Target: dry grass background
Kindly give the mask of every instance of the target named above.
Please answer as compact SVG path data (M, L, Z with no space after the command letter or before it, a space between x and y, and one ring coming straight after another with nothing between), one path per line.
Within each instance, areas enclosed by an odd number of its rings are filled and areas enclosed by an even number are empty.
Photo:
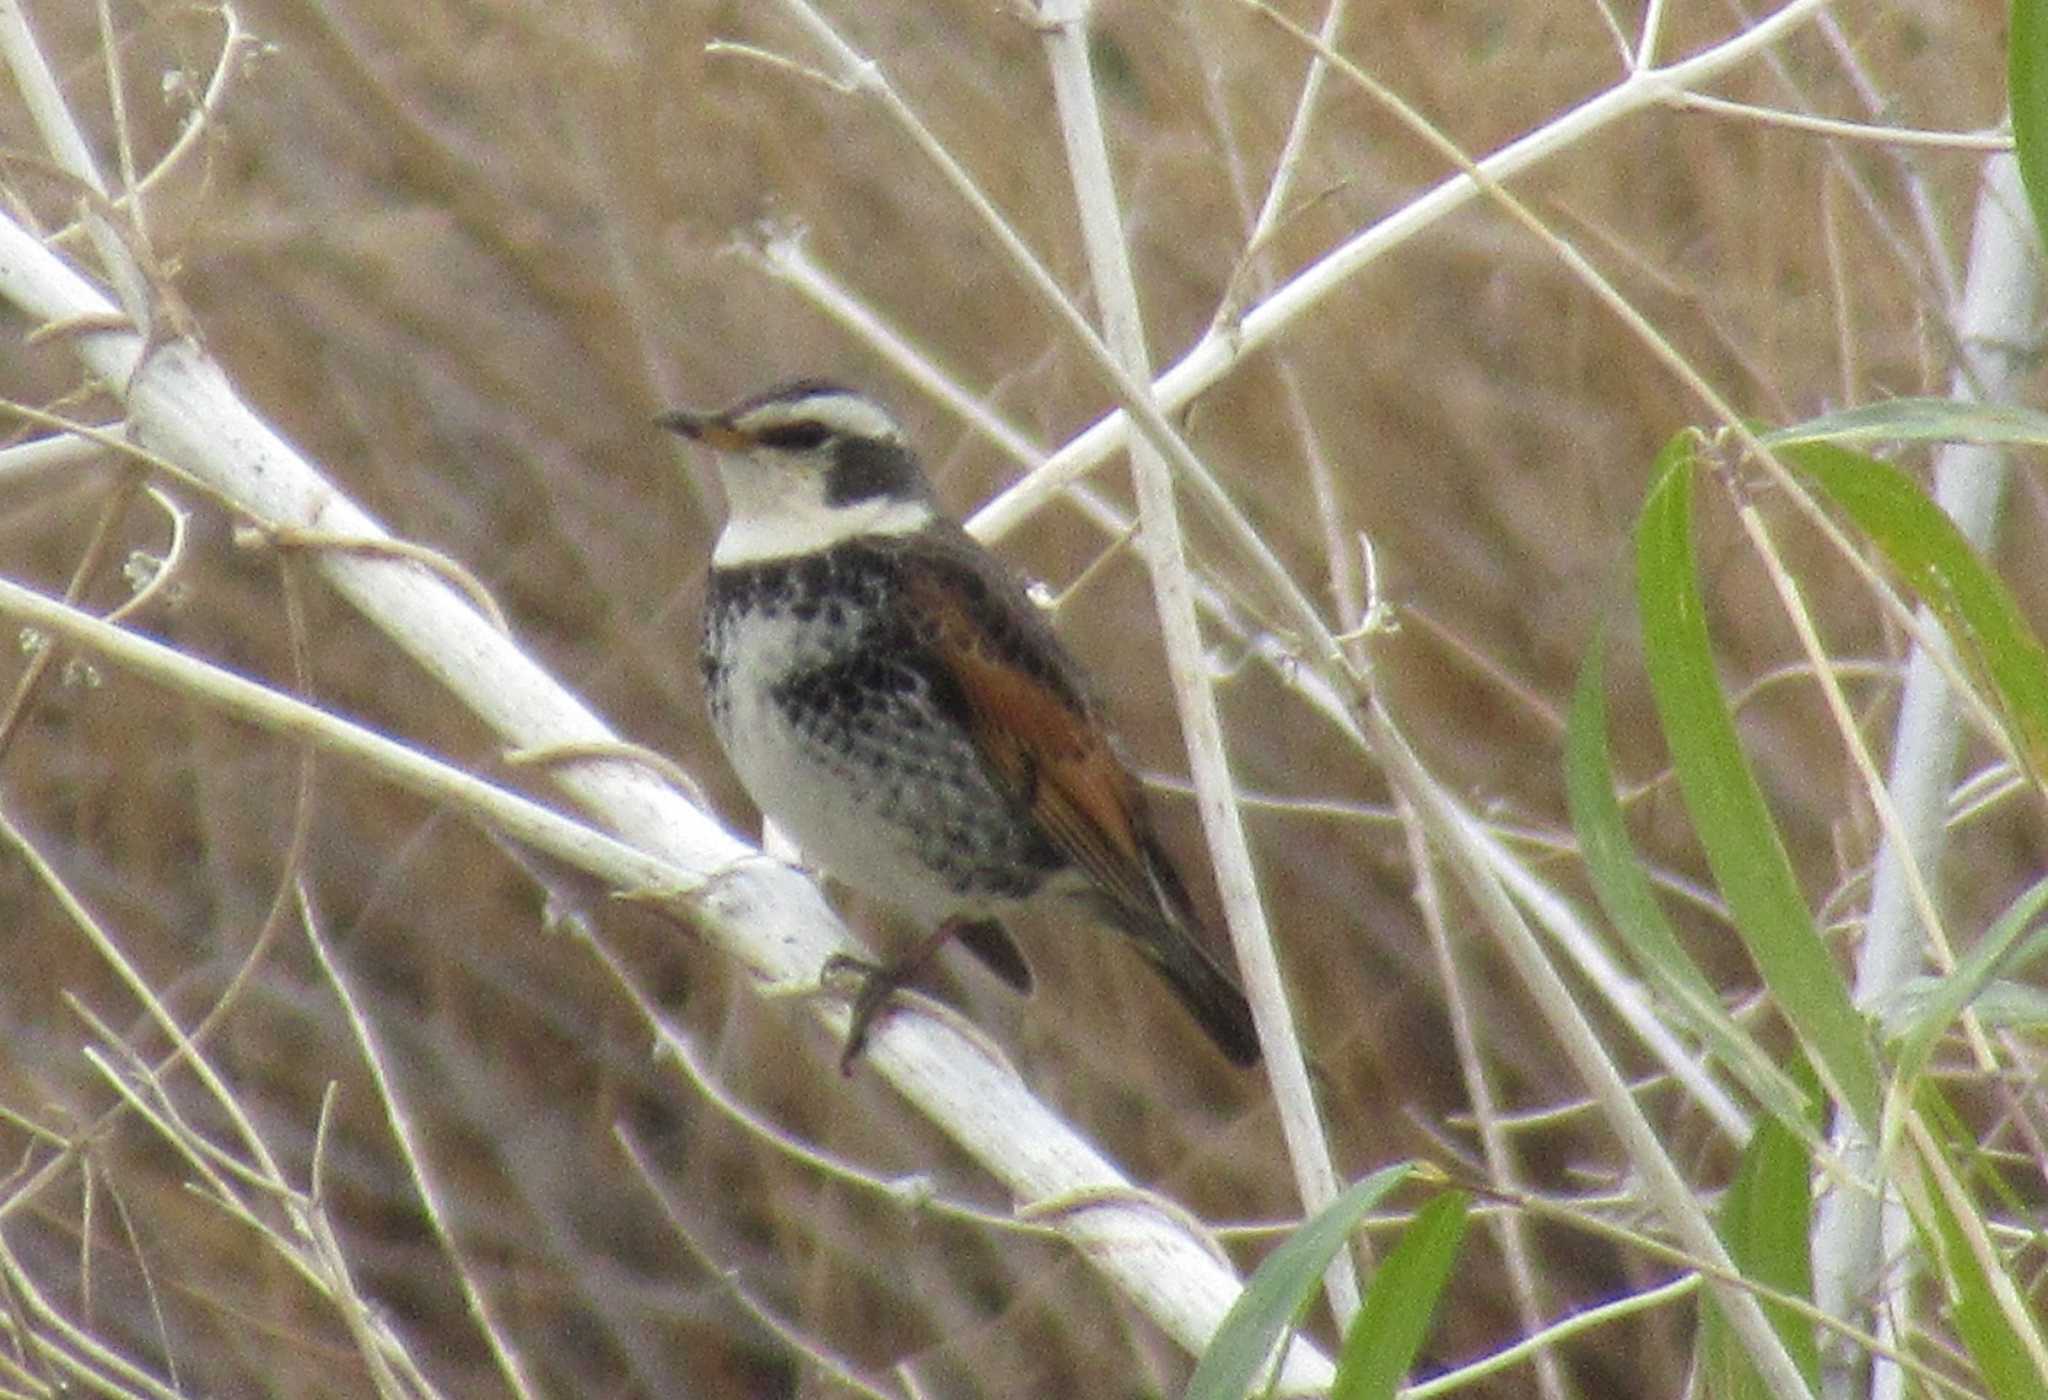
M695 617L718 504L707 473L650 426L663 405L715 403L801 371L869 386L906 416L951 506L971 510L1015 470L740 250L763 220L802 228L813 258L1046 446L1110 408L1106 391L896 131L824 84L704 46L723 37L808 56L774 5L618 0L245 0L237 13L258 38L205 149L151 200L151 239L202 335L249 401L390 527L475 569L533 652L627 734L676 758L742 830L752 818L705 730L693 667ZM830 1389L735 1304L735 1286L874 1377L904 1362L927 1395L1139 1395L1177 1388L1188 1363L1063 1246L924 1215L792 1160L719 1112L649 1051L649 1029L577 942L547 930L534 884L474 828L333 764L319 766L304 872L335 950L385 1042L466 1259L547 1394L769 1396ZM1474 206L1382 259L1193 405L1189 439L1319 599L1328 570L1278 372L1292 370L1404 627L1375 650L1387 702L1436 772L1509 830L1563 834L1558 717L1593 626L1617 607L1626 539L1657 444L1702 412L1552 259L1490 209ZM1947 354L1915 255L1904 177L1920 178L1951 257L1966 239L1979 156L1837 145L1754 121L1654 111L1575 147L1519 184L1743 410L1769 419L1943 386ZM299 772L292 748L118 674L42 686L5 752L0 804L190 1025L247 956L282 876ZM1301 1025L1322 1066L1341 1171L1471 1147L1440 982L1409 895L1414 876L1376 774L1253 663L1221 690L1234 768L1254 803L1246 814ZM237 1224L183 1188L190 1167L129 1116L0 1218L7 1248L77 1321L187 1394L367 1394L373 1385L337 1312ZM1138 1178L1215 1221L1281 1220L1297 1209L1262 1080L1228 1073L1121 950L1050 924L1024 930L1043 988L1023 1005L959 962L944 987L1014 1055L1032 1084ZM1237 4L1122 0L1097 7L1096 55L1155 353L1167 361L1204 328L1237 263L1245 220L1226 166L1240 160L1256 197L1292 112L1304 54ZM306 1181L323 1094L336 1086L323 1185L356 1279L449 1396L502 1389L401 1166L340 1009L301 939L281 937L213 1040L217 1061L289 1171ZM999 1209L1007 1202L869 1075L840 1082L827 1038L791 1007L757 1003L708 952L648 915L614 910L603 930L735 1096L806 1143ZM1005 5L881 2L831 8L1072 289L1086 280L1037 36ZM1360 4L1345 47L1475 153L1491 150L1615 80L1617 53L1595 3ZM166 1048L45 888L13 854L1 860L0 1155L32 1168L111 1105L78 1005L155 1057ZM1990 126L2002 108L2000 6L1853 2L1834 17L1893 123ZM1266 251L1293 269L1443 176L1438 158L1339 83L1308 145L1297 208ZM226 514L191 497L194 543L172 600L142 625L194 652L282 682L291 675L277 559L235 547ZM1813 700L1789 688L1749 710L1747 735L1816 897L1854 878L1873 836ZM491 739L340 602L311 592L312 690L323 703L488 772L503 772ZM1143 571L1127 550L1061 605L1059 626L1100 675L1131 750L1149 770L1184 772ZM179 117L158 79L210 72L219 24L188 5L109 3L137 152L161 151ZM0 558L14 577L61 589L116 476L99 468L0 489ZM1533 1110L1581 1092L1487 947L1468 942L1476 1026L1507 1104ZM1661 1311L1571 1343L1564 1373L1586 1397L1677 1394L1686 1367L1689 1315ZM1795 655L1754 563L1713 525L1703 546L1727 676L1752 679ZM1771 104L1872 116L1812 25L1715 91ZM1558 1229L1536 1231L1546 1310L1557 1315L1666 1277L1666 1268ZM82 118L103 142L113 130L95 5L48 0L27 7ZM1430 1355L1449 1364L1520 1331L1489 1240L1476 1231ZM1973 828L1947 874L1964 908L1995 909L2041 863L2039 823L2012 815ZM1531 1184L1563 1191L1601 1184L1615 1162L1592 1123L1564 1116L1517 1137ZM69 351L10 321L0 392L92 416ZM1795 530L1791 546L1842 654L1895 658L1899 644ZM1109 543L1057 504L1000 545L1059 589ZM1625 772L1646 777L1660 761L1639 679L1616 663L1616 745ZM2003 549L2017 588L2038 602L2042 499L2025 485ZM1677 870L1699 872L1674 805L1652 795L1637 830ZM1734 6L1688 2L1672 15L1676 53L1739 28ZM1667 1134L1705 1184L1726 1172L1711 1134L1671 1107ZM15 198L58 222L68 201L31 161L5 168ZM1719 926L1700 920L1696 950L1739 986L1748 975ZM1191 805L1160 794L1174 848L1199 865ZM0 139L17 155L38 147L21 111L0 99ZM621 1123L653 1163L665 1200L621 1156ZM123 548L158 548L160 525L140 513L123 523ZM1465 1393L1528 1394L1524 1371ZM1890 689L1858 692L1881 725Z

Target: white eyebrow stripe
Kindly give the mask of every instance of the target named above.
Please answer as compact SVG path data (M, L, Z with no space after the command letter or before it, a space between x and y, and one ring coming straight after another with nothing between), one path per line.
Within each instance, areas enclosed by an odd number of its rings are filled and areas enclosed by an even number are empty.
M773 428L801 422L819 422L840 436L901 443L905 438L901 428L884 410L862 396L845 392L815 394L792 400L779 400L762 404L738 416L733 427L754 437Z

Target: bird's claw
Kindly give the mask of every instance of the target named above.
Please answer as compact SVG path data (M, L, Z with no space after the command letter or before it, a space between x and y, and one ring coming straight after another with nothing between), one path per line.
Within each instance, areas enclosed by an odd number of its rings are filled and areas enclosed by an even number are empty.
M822 987L835 991L849 983L853 984L844 993L850 1000L850 1025L840 1060L841 1075L850 1076L866 1045L872 1025L885 1009L890 998L908 982L910 970L897 965L875 964L844 953L829 957L821 970L819 981Z

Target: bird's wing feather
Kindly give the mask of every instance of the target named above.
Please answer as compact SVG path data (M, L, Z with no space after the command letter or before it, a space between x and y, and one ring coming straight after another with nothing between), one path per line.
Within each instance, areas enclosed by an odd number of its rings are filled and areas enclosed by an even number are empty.
M1045 835L1090 876L1113 906L1139 922L1184 917L1185 900L1169 870L1165 877L1182 908L1162 907L1153 843L1137 783L1124 766L1094 712L1077 668L1020 587L994 565L955 549L904 559L904 591L920 640L963 697L970 734L993 774L1024 803Z
M1261 1049L1248 1004L1229 967L1203 944L1185 888L1150 827L1141 791L1099 722L1084 678L1019 584L961 532L941 526L901 556L902 599L916 647L950 697L990 773L1026 808L1045 838L1089 876L1106 911L1169 983L1226 1056L1239 1066L1257 1062Z

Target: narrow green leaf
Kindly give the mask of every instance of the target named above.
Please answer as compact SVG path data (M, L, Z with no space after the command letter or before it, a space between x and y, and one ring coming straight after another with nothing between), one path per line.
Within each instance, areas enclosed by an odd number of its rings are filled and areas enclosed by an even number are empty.
M2048 1027L2048 989L1996 975L1967 1005L1986 1029L2031 1032ZM1948 977L1924 975L1909 978L1873 1008L1877 1014L1881 1042L1890 1044L1911 1033L1929 1018L1930 1007L1949 985ZM2000 967L1999 972L2016 971L2024 959L2024 947L2039 944L2043 935L2038 931Z
M1969 1005L1982 1024L1991 1030L2036 1033L2048 1028L2048 991L2027 983L2000 978L1990 981Z
M1921 1073L1936 1043L1968 1005L1976 999L2007 960L2015 945L2034 925L2048 903L2048 878L2044 878L2024 892L1979 940L1951 973L1940 979L1918 1015L1904 1029L1897 1056L1896 1080L1906 1085Z
M1760 434L1760 441L1773 448L1811 442L1968 442L2028 446L2048 446L2048 414L2016 406L1980 403L1936 397L1913 396L1891 399L1835 412Z
M1638 591L1647 667L1659 715L1690 817L1742 939L1782 1014L1798 1033L1830 1088L1868 1130L1878 1123L1880 1080L1871 1040L1813 920L1770 812L1740 746L1733 718L1716 676L1693 556L1690 520L1694 438L1682 433L1658 456L1658 474L1637 530Z
M1759 1101L1768 1112L1799 1131L1809 1131L1810 1107L1804 1094L1726 1010L1717 992L1687 953L1658 902L1629 839L1618 799L1606 734L1603 625L1593 637L1582 665L1567 726L1566 776L1568 808L1584 863L1603 910L1672 1012Z
M2048 1372L2033 1359L2044 1353L2037 1322L2026 1314L2024 1304L2016 1312L2001 1303L1998 1291L1971 1246L1965 1230L1983 1231L1983 1222L1960 1220L1930 1174L1924 1181L1927 1219L1913 1213L1936 1275L1940 1281L1957 1336L1976 1367L1983 1391L1999 1400L2037 1400L2048 1391ZM2010 1292L2024 1297L2015 1285Z
M1270 1368L1275 1342L1294 1327L1315 1296L1326 1268L1365 1214L1410 1175L1413 1165L1404 1163L1379 1170L1349 1187L1318 1214L1301 1225L1260 1264L1199 1361L1186 1393L1187 1400L1243 1400Z
M1751 1136L1735 1180L1724 1197L1717 1226L1736 1266L1744 1278L1802 1299L1811 1300L1809 1155L1801 1135L1776 1120L1766 1120ZM1717 1400L1762 1400L1770 1393L1723 1314L1708 1293L1700 1336L1702 1395ZM1813 1326L1784 1305L1765 1301L1764 1311L1810 1386L1818 1385L1819 1355Z
M1980 954L1993 965L1993 978L1966 1000L1969 1007L1988 1028L2032 1032L2048 1026L2048 989L2018 980L2037 962L2048 955L2048 927L2033 927L2018 944L2004 948L2007 914L1984 938L1953 976L1971 977ZM1936 1001L1951 992L1951 977L1920 976L1908 980L1877 1008L1881 1035L1886 1042L1899 1041L1915 1033L1924 1023L1944 1016ZM2027 907L2035 891L2031 889L2012 905L2014 912Z
M1964 1184L1990 1201L2010 1219L2030 1218L2034 1207L2006 1177L2007 1161L1982 1143L1941 1091L1942 1082L1929 1075L1918 1082L1915 1101L1930 1133L1944 1143L1944 1150L1962 1161L1969 1174Z
M2018 165L2038 231L2048 241L2048 0L2013 0L2008 35L2009 101Z
M1783 449L1784 460L1808 476L1875 542L1904 581L1939 619L1960 660L1998 704L2015 750L2037 776L2048 772L2048 654L2004 583L1986 566L1950 518L1905 474L1878 459L1828 444L1812 443Z
M1376 1272L1370 1289L1344 1340L1330 1400L1390 1400L1407 1375L1429 1332L1435 1308L1455 1262L1467 1222L1469 1201L1465 1193L1452 1191L1429 1201Z

